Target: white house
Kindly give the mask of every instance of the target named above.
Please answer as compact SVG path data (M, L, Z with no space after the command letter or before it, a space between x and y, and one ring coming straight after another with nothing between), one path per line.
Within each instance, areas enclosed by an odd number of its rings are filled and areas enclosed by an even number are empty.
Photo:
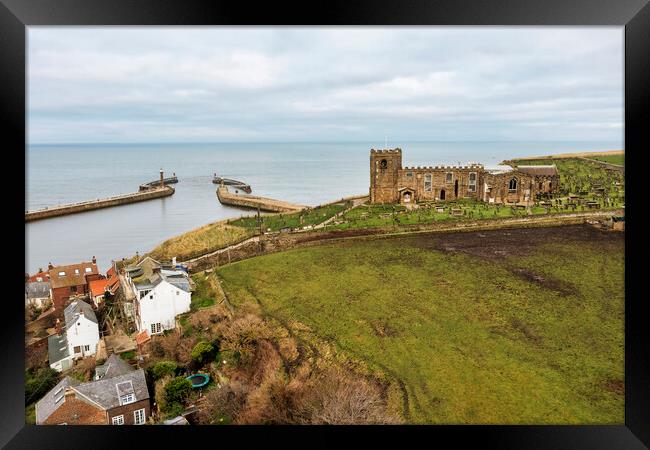
M139 332L146 331L150 334L158 334L166 330L176 328L176 316L190 310L191 296L190 280L188 274L183 270L176 268L174 263L167 264L159 262L147 256L136 265L125 269L125 278L132 288L135 295L135 322Z
M63 333L59 335L53 335L48 338L48 351L50 367L58 371L62 371L72 367L72 360L94 355L96 353L99 340L99 325L95 314L90 305L81 300L75 300L64 309L65 329Z

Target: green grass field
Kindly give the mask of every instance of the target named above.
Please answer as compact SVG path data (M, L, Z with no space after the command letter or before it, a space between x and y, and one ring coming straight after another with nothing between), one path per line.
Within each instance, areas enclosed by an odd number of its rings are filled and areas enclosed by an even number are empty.
M345 209L345 203L337 203L294 213L274 214L261 216L262 228L265 231L277 231L284 227L295 228L319 224ZM251 230L255 230L259 228L257 217L244 217L230 222L231 225L245 228Z
M619 165L624 165L625 159L624 154L619 154L617 155L610 155L596 156L590 158L596 160Z
M401 399L393 401L409 423L623 424L624 420L624 282L624 242L621 234L602 232L586 226L413 236L369 241L349 241L299 249L250 259L217 269L225 290L235 307L251 301L260 305L263 313L285 322L306 324L313 339L325 339L350 358L360 360L372 370L403 387Z

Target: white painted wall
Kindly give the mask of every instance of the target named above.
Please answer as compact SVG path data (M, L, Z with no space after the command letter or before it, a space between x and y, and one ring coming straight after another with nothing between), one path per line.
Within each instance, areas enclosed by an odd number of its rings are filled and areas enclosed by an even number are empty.
M152 335L151 324L157 323L161 323L161 332L168 329L175 329L175 316L190 311L191 294L163 280L142 299L139 298L140 294L136 291L137 302L139 302L140 320L138 324L138 331L146 330Z
M77 320L73 323L69 329L66 329L66 333L70 354L73 358L93 355L96 353L99 340L99 328L98 324L85 317L84 315L80 315ZM74 353L74 346L81 346L81 352ZM85 345L91 346L88 351L83 350Z

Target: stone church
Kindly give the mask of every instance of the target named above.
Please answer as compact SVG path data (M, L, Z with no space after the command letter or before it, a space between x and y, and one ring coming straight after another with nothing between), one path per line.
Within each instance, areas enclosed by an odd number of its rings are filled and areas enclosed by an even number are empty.
M539 193L552 194L558 191L559 184L559 176L555 165L519 166L495 170L486 170L482 164L472 164L457 166L402 167L402 150L398 148L382 150L370 149L370 203L390 203L415 204L419 202L452 200L466 198L471 198L489 203L531 205Z

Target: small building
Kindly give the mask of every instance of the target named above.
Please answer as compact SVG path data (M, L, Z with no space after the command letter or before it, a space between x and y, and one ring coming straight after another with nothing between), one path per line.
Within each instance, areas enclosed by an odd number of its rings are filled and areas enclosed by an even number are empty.
M103 375L94 381L82 383L70 377L66 377L43 397L35 406L36 425L121 425L125 424L132 425L144 424L151 414L150 403L150 398L143 369L135 369L127 364L120 364L117 360L109 358L107 364L102 365ZM111 372L113 366L115 370Z
M25 288L25 307L30 305L39 308L47 308L51 302L51 287L49 281L34 281L26 283Z
M109 293L112 297L116 294L120 286L119 277L115 276L108 278L104 278L90 281L88 284L90 296L96 308L98 307L104 302L106 293Z
M176 325L176 316L189 311L191 302L191 292L189 276L184 270L178 269L174 263L162 263L146 256L142 261L135 265L125 268L125 277L135 295L135 321L138 332L146 331L151 335L159 334L166 330L174 329Z
M58 371L64 371L71 367L73 360L94 355L97 350L97 346L99 342L99 327L97 318L91 306L86 302L79 300L75 300L64 310L65 326L64 332L58 335L53 335L48 338L48 355L51 368Z
M69 302L70 299L87 295L89 291L88 286L89 281L102 278L98 270L95 257L93 257L92 262L84 262L77 264L62 266L54 266L50 263L48 271L51 285L54 306L60 315Z

